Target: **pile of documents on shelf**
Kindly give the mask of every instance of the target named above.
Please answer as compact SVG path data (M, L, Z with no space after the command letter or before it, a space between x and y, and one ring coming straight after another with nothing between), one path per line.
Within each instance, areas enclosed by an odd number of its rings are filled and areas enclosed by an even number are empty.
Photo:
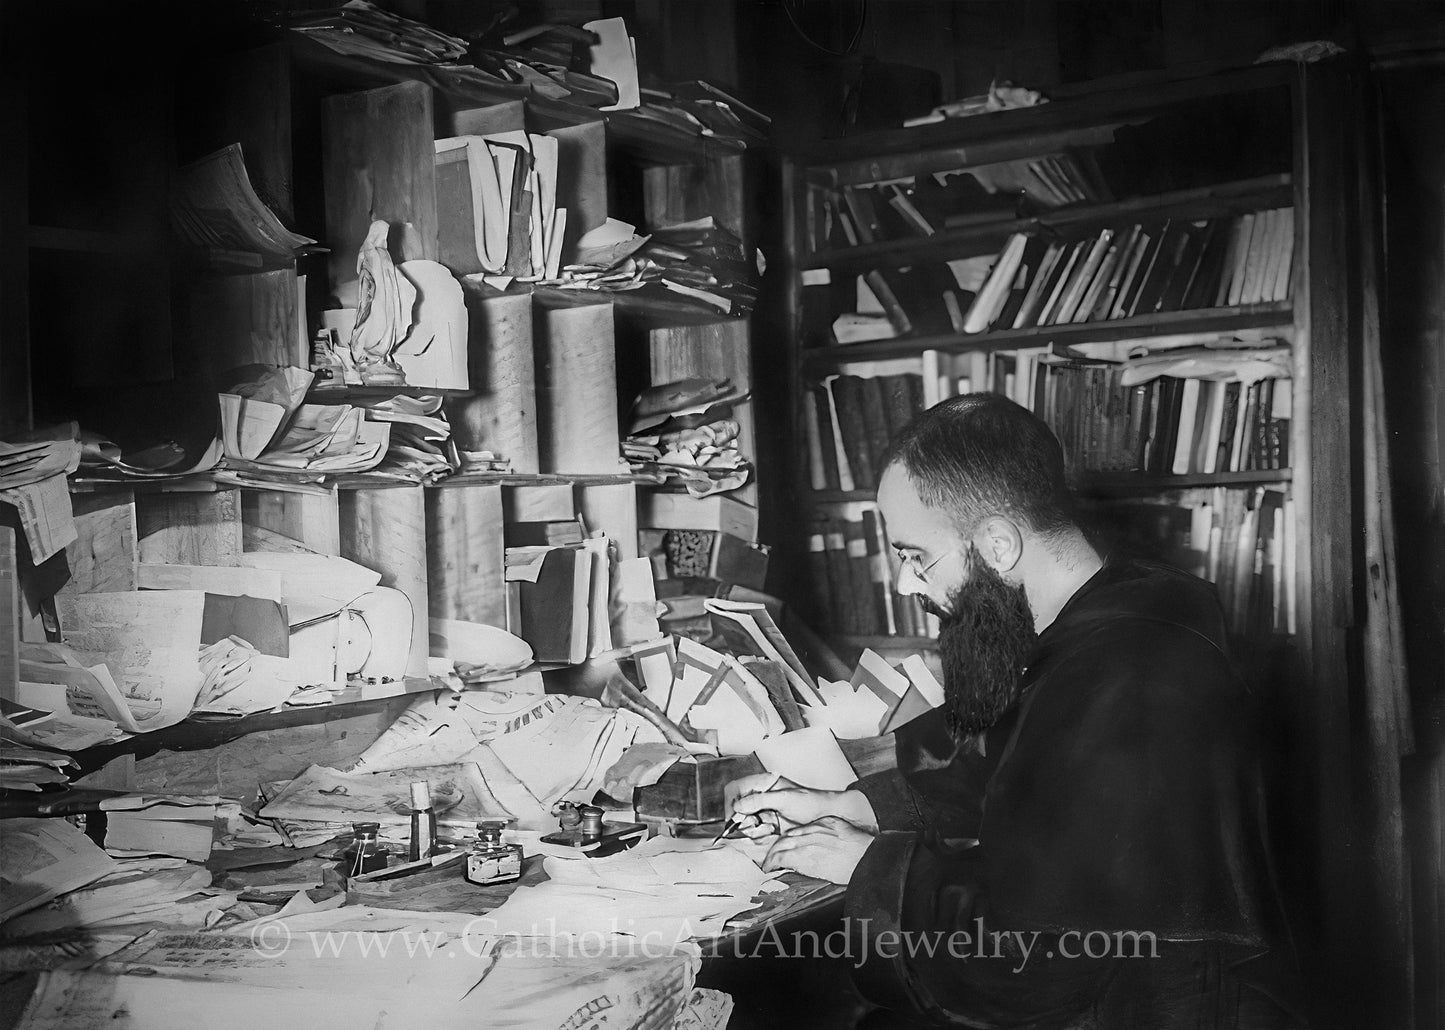
M756 299L756 278L761 268L761 255L757 255L757 269L750 264L736 235L715 226L710 216L658 230L647 236L636 235L635 226L611 217L579 239L574 259L538 282L561 289L618 292L646 289L660 295L681 299L740 318L750 311Z
M367 471L376 467L385 456L390 439L391 422L368 419L363 409L354 405L307 403L306 397L315 377L310 371L294 367L253 365L236 370L219 396L225 468L258 476L288 473L313 480L324 474Z
M16 508L34 562L40 564L77 538L66 476L78 468L82 458L76 424L70 423L11 442L0 442L0 500Z
M616 546L604 535L585 536L576 520L516 522L506 526L505 573L509 628L530 645L537 662L575 664L611 651L658 638L657 603L651 567L646 558L619 558Z
M414 64L432 64L456 60L466 54L467 41L440 32L421 22L391 13L365 0L350 0L334 8L308 12L295 18L289 27L340 53L391 63Z
M288 230L256 193L247 172L240 143L233 143L178 170L170 200L171 223L181 240L204 255L210 265L249 267L288 265L297 254L315 245L317 241Z
M732 416L732 405L748 398L748 391L736 388L729 379L691 378L649 388L635 401L629 431L622 445L623 454L635 471L659 472L682 481L690 493L699 496L735 489L746 482L752 469L738 447L739 424Z
M525 281L556 280L560 270L569 209L557 205L560 142L555 136L518 130L437 139L435 159L439 208L460 213L439 226L438 251L443 265L459 274L481 274L502 290L514 278Z
M487 30L479 35L479 44L470 57L478 69L498 82L527 89L532 95L611 111L635 108L639 101L638 69L635 43L623 18L596 19L580 26L551 23L518 26L511 21L517 12L516 7L504 10Z
M614 116L613 121L626 134L664 142L688 144L701 139L713 144L741 148L768 144L772 119L707 82L696 80L672 85L659 89L643 87L640 92L642 103L630 111Z

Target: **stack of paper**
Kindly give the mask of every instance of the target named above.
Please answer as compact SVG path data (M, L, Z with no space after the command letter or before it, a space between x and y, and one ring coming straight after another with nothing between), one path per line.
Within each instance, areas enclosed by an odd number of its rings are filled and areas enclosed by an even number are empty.
M183 240L209 253L216 261L254 267L256 256L273 264L292 261L297 251L317 241L289 231L255 193L247 173L240 144L232 144L186 166L178 171L170 203L172 224Z
M0 934L13 938L44 934L82 926L89 932L124 926L140 929L148 927L179 928L205 926L236 902L234 894L209 890L212 877L204 867L175 858L113 860L97 849L105 864L96 863L90 868L99 872L57 896L53 903L6 921ZM82 833L79 837L95 848ZM62 819L49 822L65 825Z
M72 508L66 476L78 468L81 455L75 423L40 433L43 438L14 443L0 442L0 501L17 508L33 561L38 565L76 539Z
M26 675L44 682L67 684L66 699L72 714L110 720L129 732L149 732L179 722L190 713L202 683L199 658L206 593L189 589L64 595L56 600L63 635L73 652L54 661L26 663Z
M478 752L490 752L547 810L561 800L588 802L605 781L607 772L634 743L662 741L661 733L639 716L626 710L604 708L589 699L568 697L564 706L549 710L545 717L496 737L479 747Z
M755 898L770 885L770 877L742 852L724 843L709 847L706 841L680 841L659 836L617 855L599 859L549 857L543 862L549 881L533 887L519 888L504 904L479 920L487 932L530 937L570 937L623 935L664 945L720 935L728 919L756 906Z
M16 744L0 743L0 789L14 789L32 791L39 791L42 784L68 782L68 776L64 770L77 767L75 761L67 756ZM0 711L10 708L13 703L0 701ZM13 723L16 717L12 711L10 718Z
M389 422L367 420L362 409L346 404L317 404L304 401L315 376L300 368L253 365L237 371L227 389L219 394L225 467L256 473L301 472L316 474L366 471L377 466L385 455L390 438Z
M810 726L828 728L841 739L856 739L889 733L927 711L943 704L943 689L919 655L910 656L895 666L869 648L862 654L853 676L849 682L822 681L819 690L823 704L802 707L802 714Z
M465 213L451 225L442 227L439 241L443 263L461 273L480 273L533 280L557 277L561 264L568 209L556 206L559 142L554 136L516 131L453 137L435 142L439 201L449 197L448 209Z

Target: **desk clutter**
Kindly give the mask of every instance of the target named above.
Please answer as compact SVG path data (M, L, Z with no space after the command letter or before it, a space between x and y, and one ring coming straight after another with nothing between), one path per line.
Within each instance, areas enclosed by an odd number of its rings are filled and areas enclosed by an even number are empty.
M444 1022L526 1009L525 1025L538 1025L537 994L565 973L575 977L545 1011L577 1011L587 991L602 992L645 1025L723 1026L731 1000L694 988L700 946L837 888L761 868L771 842L728 835L723 789L732 778L767 769L780 782L843 790L864 771L879 735L942 700L930 675L866 653L850 683L815 679L803 665L763 604L709 600L710 643L667 635L625 656L594 663L607 677L600 698L528 692L524 677L422 693L344 769L315 764L244 797L153 791L34 792L35 810L53 817L9 819L3 841L7 876L0 888L0 963L43 973L20 1027L55 1027L110 1005L228 1005L248 988L303 985L319 994L305 1005L343 1005L346 986L364 982L375 1006L424 980ZM269 968L255 961L272 935L294 941L303 930L385 953L388 937L405 932L467 962L362 965L340 950L329 965L308 949L282 948ZM0 776L51 788L73 760L27 740L14 709L5 726ZM852 765L839 736L865 737ZM135 975L159 978L151 991L136 993Z

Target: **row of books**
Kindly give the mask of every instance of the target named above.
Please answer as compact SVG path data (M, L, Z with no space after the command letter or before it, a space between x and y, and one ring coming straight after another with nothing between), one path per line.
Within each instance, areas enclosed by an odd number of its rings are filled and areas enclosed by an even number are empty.
M814 615L824 633L869 636L937 637L938 619L924 611L914 596L897 593L896 562L882 522L875 505L854 505L855 511L823 516L812 525L809 538L809 570L813 591Z
M1103 545L1166 561L1214 583L1225 612L1230 633L1255 637L1271 633L1294 633L1296 629L1295 511L1293 498L1281 487L1228 488L1216 487L1175 492L1130 504L1110 503L1105 516L1108 528L1100 533Z
M890 442L924 406L923 376L911 373L891 375L832 375L804 392L805 426L811 485L816 490L876 490L882 459Z
M1287 300L1294 241L1292 209L1282 208L1229 218L1109 227L1078 240L1050 242L1023 234L1012 235L965 315L960 331L968 333L1117 319L1154 313Z
M1177 220L1104 228L1081 238L1055 241L1022 233L1012 234L998 256L949 261L947 272L938 272L925 263L906 270L873 269L863 275L857 314L845 312L833 322L833 341L841 344L927 332L976 333L1121 319L1158 313L1282 301L1289 297L1294 237L1292 208L1280 208L1231 217L1193 221Z
M845 247L889 240L932 236L938 231L994 219L1013 218L1032 209L1053 209L1077 203L1099 203L1113 199L1112 191L1104 180L1092 150L1082 148L871 185L845 185L839 190L817 190L814 197L816 203L814 245L824 241L831 247Z
M974 379L957 379L959 393L981 388L1006 395L1040 415L1057 433L1070 466L1075 471L1136 471L1157 474L1208 474L1289 468L1289 427L1292 415L1291 378L1212 379L1163 375L1136 383L1125 365L1075 363L1052 358L1046 348L1026 348L980 356L972 363ZM1241 360L1256 352L1242 351Z
M1142 383L1129 380L1126 366L1069 362L1051 358L1047 348L1026 348L1010 352L972 353L957 360L968 367L943 372L936 351L921 373L829 376L805 390L803 397L809 483L815 491L876 490L884 456L891 442L915 415L948 396L986 390L1008 396L1041 416L1058 435L1071 471L1114 471L1180 475L1287 469L1289 465L1289 429L1292 416L1292 379L1259 377L1248 382L1161 375Z

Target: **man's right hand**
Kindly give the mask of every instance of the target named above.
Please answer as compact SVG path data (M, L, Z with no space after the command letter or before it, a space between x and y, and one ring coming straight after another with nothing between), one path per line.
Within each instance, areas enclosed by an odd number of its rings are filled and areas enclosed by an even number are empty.
M741 823L741 831L750 838L786 831L800 825L814 822L826 816L837 816L871 832L877 832L877 819L868 798L861 791L825 791L799 787L786 780L779 781L773 789L756 792L774 781L770 773L742 778L729 785L729 793L736 788L739 795L733 804L732 814Z

